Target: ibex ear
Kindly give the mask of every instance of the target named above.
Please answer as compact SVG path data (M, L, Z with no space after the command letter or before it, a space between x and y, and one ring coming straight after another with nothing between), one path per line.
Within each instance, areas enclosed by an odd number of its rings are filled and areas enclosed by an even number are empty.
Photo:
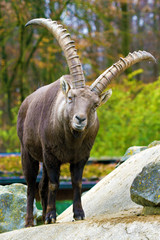
M65 96L67 96L67 94L71 87L70 87L69 83L65 80L63 76L62 76L60 80L60 86L62 91Z
M99 106L106 103L111 96L112 95L112 91L110 88L109 90L105 92L100 95L100 105Z

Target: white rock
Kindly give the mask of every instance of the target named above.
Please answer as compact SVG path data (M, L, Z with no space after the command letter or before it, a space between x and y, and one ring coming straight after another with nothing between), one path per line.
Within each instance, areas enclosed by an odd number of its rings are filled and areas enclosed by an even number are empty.
M114 221L109 221L104 214L103 217L98 219L94 219L94 218L82 221L76 222L66 223L47 225L31 228L26 229L22 229L6 233L0 234L0 240L45 240L72 240L70 239L79 240L144 240L148 239L153 240L160 240L160 222L155 219L155 221L148 219L148 222L139 221L129 222L130 223L125 222L125 218L119 218Z
M155 162L155 163L160 161L160 145L159 145L148 149L147 149L130 157L127 161L122 164L108 175L99 182L89 191L82 197L82 203L85 213L86 217L90 217L97 216L103 214L110 214L126 210L133 208L137 208L141 207L132 201L130 195L130 189L131 185L137 174L141 172L144 166L151 162ZM73 216L72 209L72 205L58 217L58 221L64 222L71 221Z

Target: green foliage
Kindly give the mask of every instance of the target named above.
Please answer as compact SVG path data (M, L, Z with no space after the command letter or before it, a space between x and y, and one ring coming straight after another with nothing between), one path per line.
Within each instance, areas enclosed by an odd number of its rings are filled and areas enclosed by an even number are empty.
M153 83L147 84L142 83L135 80L129 81L126 78L123 83L113 86L113 92L112 96L109 100L106 105L104 105L98 110L98 114L100 122L100 127L98 135L95 144L91 153L92 156L119 156L123 155L126 149L131 146L136 145L147 145L151 142L156 139L158 140L160 135L160 111L159 113L160 105L160 76L159 79ZM139 73L139 71L132 73L132 78L136 72Z
M2 151L9 152L19 152L20 150L20 145L19 140L17 134L16 126L17 120L18 108L16 107L12 109L12 113L13 117L12 123L10 125L6 124L2 127L0 127L0 152ZM1 116L1 111L0 113L0 118ZM1 122L0 126L3 124Z
M105 176L111 172L111 171L115 169L115 164L105 164L107 165L101 164L89 164L91 165L86 165L84 169L83 176L85 178L90 178L95 177L95 176L100 178ZM61 176L64 178L69 178L70 176L70 169L69 164L65 164L61 166Z
M0 160L0 170L3 171L4 171L3 176L7 176L6 170L8 172L14 172L14 174L20 175L24 174L22 172L21 157L12 155L13 156L1 157ZM84 169L83 177L89 179L96 176L97 177L101 178L105 176L115 169L115 164L89 164L91 165L86 165ZM71 177L69 164L63 164L61 167L61 173L60 175L63 180L68 179Z
M22 171L21 158L18 156L9 156L5 157L1 157L0 160L0 170L6 172L4 171L11 172L18 172L22 173Z

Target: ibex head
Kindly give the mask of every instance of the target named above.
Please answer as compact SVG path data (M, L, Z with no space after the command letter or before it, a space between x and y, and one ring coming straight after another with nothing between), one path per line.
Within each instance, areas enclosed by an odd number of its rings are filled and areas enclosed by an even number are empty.
M65 120L67 116L69 120L70 129L76 131L81 132L85 130L86 128L90 128L95 122L96 118L96 111L97 107L104 103L108 100L112 93L112 91L110 90L103 94L98 95L93 90L92 92L89 86L85 86L82 88L78 88L74 89L69 83L69 82L65 80L65 76L62 76L60 80L61 82L61 88L65 98L65 102L61 102L59 105L64 106L60 108L65 110Z
M50 19L45 19L41 18L39 19L34 19L28 22L26 26L33 24L42 26L48 29L55 37L59 43L61 47L64 52L68 65L70 73L70 80L68 81L65 80L65 76L61 77L61 89L63 93L64 97L64 101L59 105L61 105L60 109L65 109L65 114L70 119L69 122L70 128L76 131L81 132L87 128L92 126L96 118L96 114L95 112L98 106L102 105L104 103L110 98L112 94L112 90L104 91L110 81L116 77L126 69L134 64L143 60L147 60L156 61L154 57L149 53L145 51L140 51L131 53L125 58L120 58L120 60L114 64L98 77L93 83L90 87L85 85L85 79L80 61L73 40L71 40L69 33L66 33L66 29L64 29L62 25L57 24L57 22Z

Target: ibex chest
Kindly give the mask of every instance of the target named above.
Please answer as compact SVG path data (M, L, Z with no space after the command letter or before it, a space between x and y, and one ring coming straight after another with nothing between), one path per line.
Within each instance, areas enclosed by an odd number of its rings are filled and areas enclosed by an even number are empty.
M76 145L76 141L69 144L68 142L63 141L63 143L50 145L47 149L47 152L49 152L53 155L53 159L55 156L61 163L76 162L80 161L84 159L89 156L90 149L87 148L87 144L86 146L83 142L80 146L78 143Z

